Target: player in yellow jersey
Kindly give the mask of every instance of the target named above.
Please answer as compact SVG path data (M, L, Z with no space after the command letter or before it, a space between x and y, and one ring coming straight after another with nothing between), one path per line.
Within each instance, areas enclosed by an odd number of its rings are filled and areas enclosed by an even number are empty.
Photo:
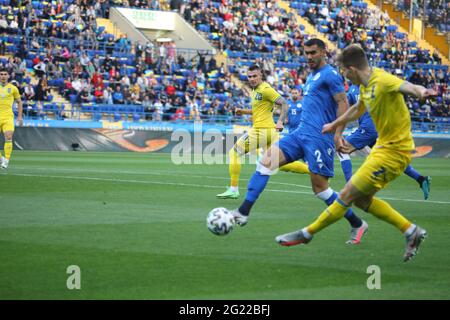
M18 126L22 124L22 115L23 107L18 88L8 82L9 78L9 74L7 70L0 70L0 132L3 132L5 141L4 146L4 156L1 156L1 162L0 167L5 170L8 166L12 151L13 148L12 141L14 130L14 120L13 107L14 100L17 104L18 110L17 122Z
M420 244L427 234L425 230L409 221L386 202L374 196L377 192L404 172L411 160L411 152L414 148L414 143L411 132L411 122L409 112L404 100L403 94L411 95L423 99L437 95L435 91L400 79L380 69L370 67L364 50L359 45L350 45L339 54L337 61L341 68L344 76L360 87L360 100L340 117L334 121L323 126L323 133L335 132L336 128L356 119L363 114L366 109L370 113L378 133L378 139L370 154L362 165L347 183L337 199L319 216L317 220L305 228L275 238L278 243L285 246L308 243L316 233L343 217L345 213L353 203L358 207L393 225L405 235L407 243L403 261L408 261L417 254Z
M229 152L229 172L231 180L230 187L223 193L217 195L218 198L225 199L237 199L239 195L238 185L241 168L240 157L259 148L268 149L272 143L279 140L279 133L276 131L282 131L286 120L288 106L284 98L274 89L268 83L263 81L262 70L258 65L252 65L249 69L247 75L250 86L252 88L251 97L251 110L239 109L235 110L237 114L251 114L253 123L252 128L238 140L234 146ZM299 173L309 173L307 165L298 161L296 161L281 167L280 170ZM273 112L274 106L282 107L282 111L277 123L275 124L273 118Z

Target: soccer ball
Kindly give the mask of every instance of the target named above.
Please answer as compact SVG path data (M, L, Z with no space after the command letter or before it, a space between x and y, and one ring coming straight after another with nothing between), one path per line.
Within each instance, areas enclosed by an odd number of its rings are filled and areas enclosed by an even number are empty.
M234 227L235 223L234 217L231 212L229 212L226 208L220 207L221 208L216 208L210 211L208 215L206 220L207 224L207 228L215 235L225 235L232 231Z

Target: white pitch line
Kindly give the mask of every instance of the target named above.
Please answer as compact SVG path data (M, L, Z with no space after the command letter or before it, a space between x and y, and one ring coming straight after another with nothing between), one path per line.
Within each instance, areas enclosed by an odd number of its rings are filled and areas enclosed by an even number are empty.
M184 186L197 187L216 188L220 188L223 186L217 186L197 184L190 184L170 182L154 181L147 181L127 179L120 179L106 178L92 177L70 176L51 175L29 174L13 173L7 175L21 176L30 177L53 178L67 179L80 180L86 180L103 181L112 182L131 183L152 184L165 185Z
M147 175L169 176L186 177L198 178L205 179L205 178L219 180L225 180L229 181L230 178L213 176L197 175L193 174L183 171L178 171L178 173L160 170L159 172L151 171L135 171L113 170L115 171L107 170L78 169L66 168L55 168L33 167L27 167L15 166L14 169L19 169L47 171L72 172L79 172L83 173L87 172L96 173L102 173L109 174L113 173L122 174ZM270 184L284 185L297 187L311 189L311 185L304 185L288 183L279 182L273 181L275 182L270 181Z
M32 177L53 178L65 179L80 180L85 180L104 181L126 183L136 183L147 184L166 185L181 186L192 187L215 188L222 188L223 186L210 185L198 184L171 182L155 181L145 181L139 180L121 179L105 178L91 177L69 176L61 176L30 174L11 173L7 175L22 176ZM442 201L425 200L409 199L403 199L387 197L381 197L379 198L397 201L414 202L428 203L439 204L450 204L450 202ZM265 191L274 192L286 193L301 194L314 195L310 192L297 191L289 190L265 189Z

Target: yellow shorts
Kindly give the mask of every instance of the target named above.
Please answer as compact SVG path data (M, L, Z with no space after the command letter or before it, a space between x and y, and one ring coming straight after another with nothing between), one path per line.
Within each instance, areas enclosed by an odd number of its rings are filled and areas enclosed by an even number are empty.
M361 192L365 194L372 194L387 186L390 181L392 181L403 173L411 161L411 153L408 151L403 151L381 148L374 148L360 168L356 172L351 179L352 184Z
M5 119L0 119L0 132L13 131L14 131L14 118L9 118Z
M251 128L249 131L239 138L233 148L238 154L243 155L260 148L266 149L270 147L272 143L278 141L280 138L279 133L273 128Z

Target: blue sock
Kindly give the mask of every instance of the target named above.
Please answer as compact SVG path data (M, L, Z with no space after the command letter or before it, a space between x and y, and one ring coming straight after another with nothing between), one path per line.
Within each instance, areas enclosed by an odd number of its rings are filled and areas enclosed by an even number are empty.
M422 177L419 172L418 172L410 165L409 164L404 173L415 180L420 183L420 177Z
M346 160L341 161L341 165L343 173L344 173L345 179L347 182L351 179L352 173L352 163L350 159Z
M353 213L352 208L349 208L346 213L345 216L345 217L348 221L351 224L352 228L357 228L361 226L362 225L362 221L357 215ZM337 193L333 191L333 193L329 198L325 200L325 202L328 206L332 204L334 201L334 200L338 198L338 194Z
M269 179L269 175L263 175L257 170L252 176L248 184L247 192L245 200L239 208L239 212L244 215L249 215L251 208L258 198L259 196L265 188Z

